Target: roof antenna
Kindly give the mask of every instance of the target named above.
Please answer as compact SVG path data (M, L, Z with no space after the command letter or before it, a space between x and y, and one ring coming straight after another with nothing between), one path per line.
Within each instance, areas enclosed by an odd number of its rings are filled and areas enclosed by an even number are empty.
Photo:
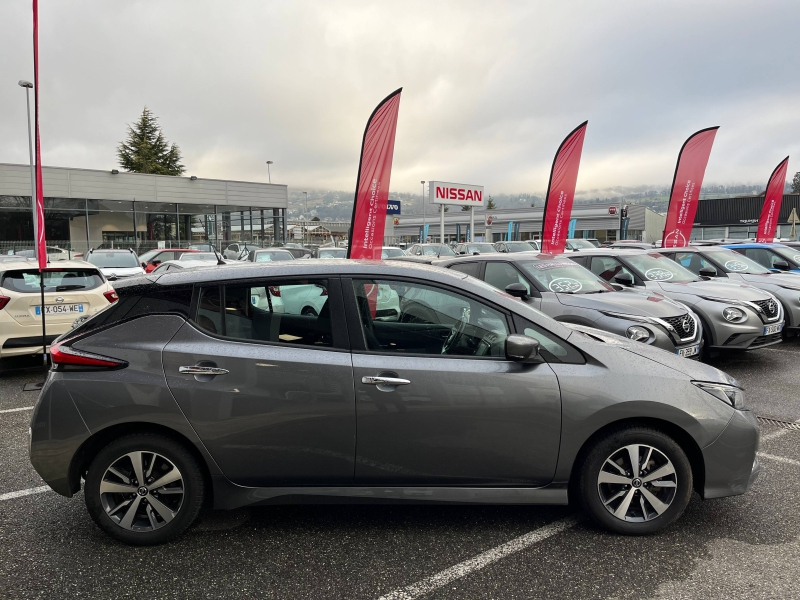
M223 258L222 257L214 247L213 249L214 253L217 259L217 265L224 265L226 264Z

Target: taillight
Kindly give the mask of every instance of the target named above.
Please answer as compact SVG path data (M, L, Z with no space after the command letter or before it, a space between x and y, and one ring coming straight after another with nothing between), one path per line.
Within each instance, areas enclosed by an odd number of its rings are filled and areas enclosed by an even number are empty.
M123 361L77 350L68 346L64 346L63 342L50 347L50 355L52 363L56 368L83 367L89 367L95 369L113 369L124 368L128 363Z
M103 293L104 297L111 303L115 302L119 299L117 293L113 290L111 290Z
M7 305L10 300L10 298L5 296L0 295L0 310L1 310Z
M320 296L328 296L328 292L326 288L322 287L321 290Z
M281 297L281 291L279 286L270 286L268 287L270 294L274 297Z

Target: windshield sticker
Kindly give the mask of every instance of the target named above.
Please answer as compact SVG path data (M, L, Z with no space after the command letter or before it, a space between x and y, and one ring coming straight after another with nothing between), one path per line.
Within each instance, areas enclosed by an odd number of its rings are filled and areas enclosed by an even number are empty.
M747 264L737 260L730 260L724 263L725 268L731 271L736 272L745 271L749 268Z
M800 263L800 254L797 254L793 256L793 261L797 263Z
M671 279L675 276L673 273L665 269L657 268L652 268L645 272L644 274L647 279L653 281L666 281Z
M539 270L547 270L557 268L562 268L567 267L571 268L577 265L573 262L568 260L566 261L538 262L530 263L533 267Z
M559 293L574 293L580 291L582 288L582 284L577 280L570 278L557 278L550 282L548 287L552 292Z

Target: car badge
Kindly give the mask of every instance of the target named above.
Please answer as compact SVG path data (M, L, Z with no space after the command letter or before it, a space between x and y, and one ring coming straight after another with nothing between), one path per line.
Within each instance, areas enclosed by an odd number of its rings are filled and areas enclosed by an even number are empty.
M59 296L55 298L55 302L58 303L62 303L64 302L64 298L60 296Z
M776 312L776 306L774 301L770 300L768 304L768 309L770 313L775 312Z
M691 325L689 317L687 315L682 321L682 326L683 330L687 333L691 330Z

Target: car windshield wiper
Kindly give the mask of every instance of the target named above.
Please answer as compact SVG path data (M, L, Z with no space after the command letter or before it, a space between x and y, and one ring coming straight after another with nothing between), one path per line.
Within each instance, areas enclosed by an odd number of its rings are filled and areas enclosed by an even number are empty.
M595 290L591 291L583 292L585 294L589 294L604 293L610 291L601 289L599 290Z
M54 291L64 291L80 289L83 289L87 286L78 284L74 284L72 285L64 285L56 286L56 290Z

